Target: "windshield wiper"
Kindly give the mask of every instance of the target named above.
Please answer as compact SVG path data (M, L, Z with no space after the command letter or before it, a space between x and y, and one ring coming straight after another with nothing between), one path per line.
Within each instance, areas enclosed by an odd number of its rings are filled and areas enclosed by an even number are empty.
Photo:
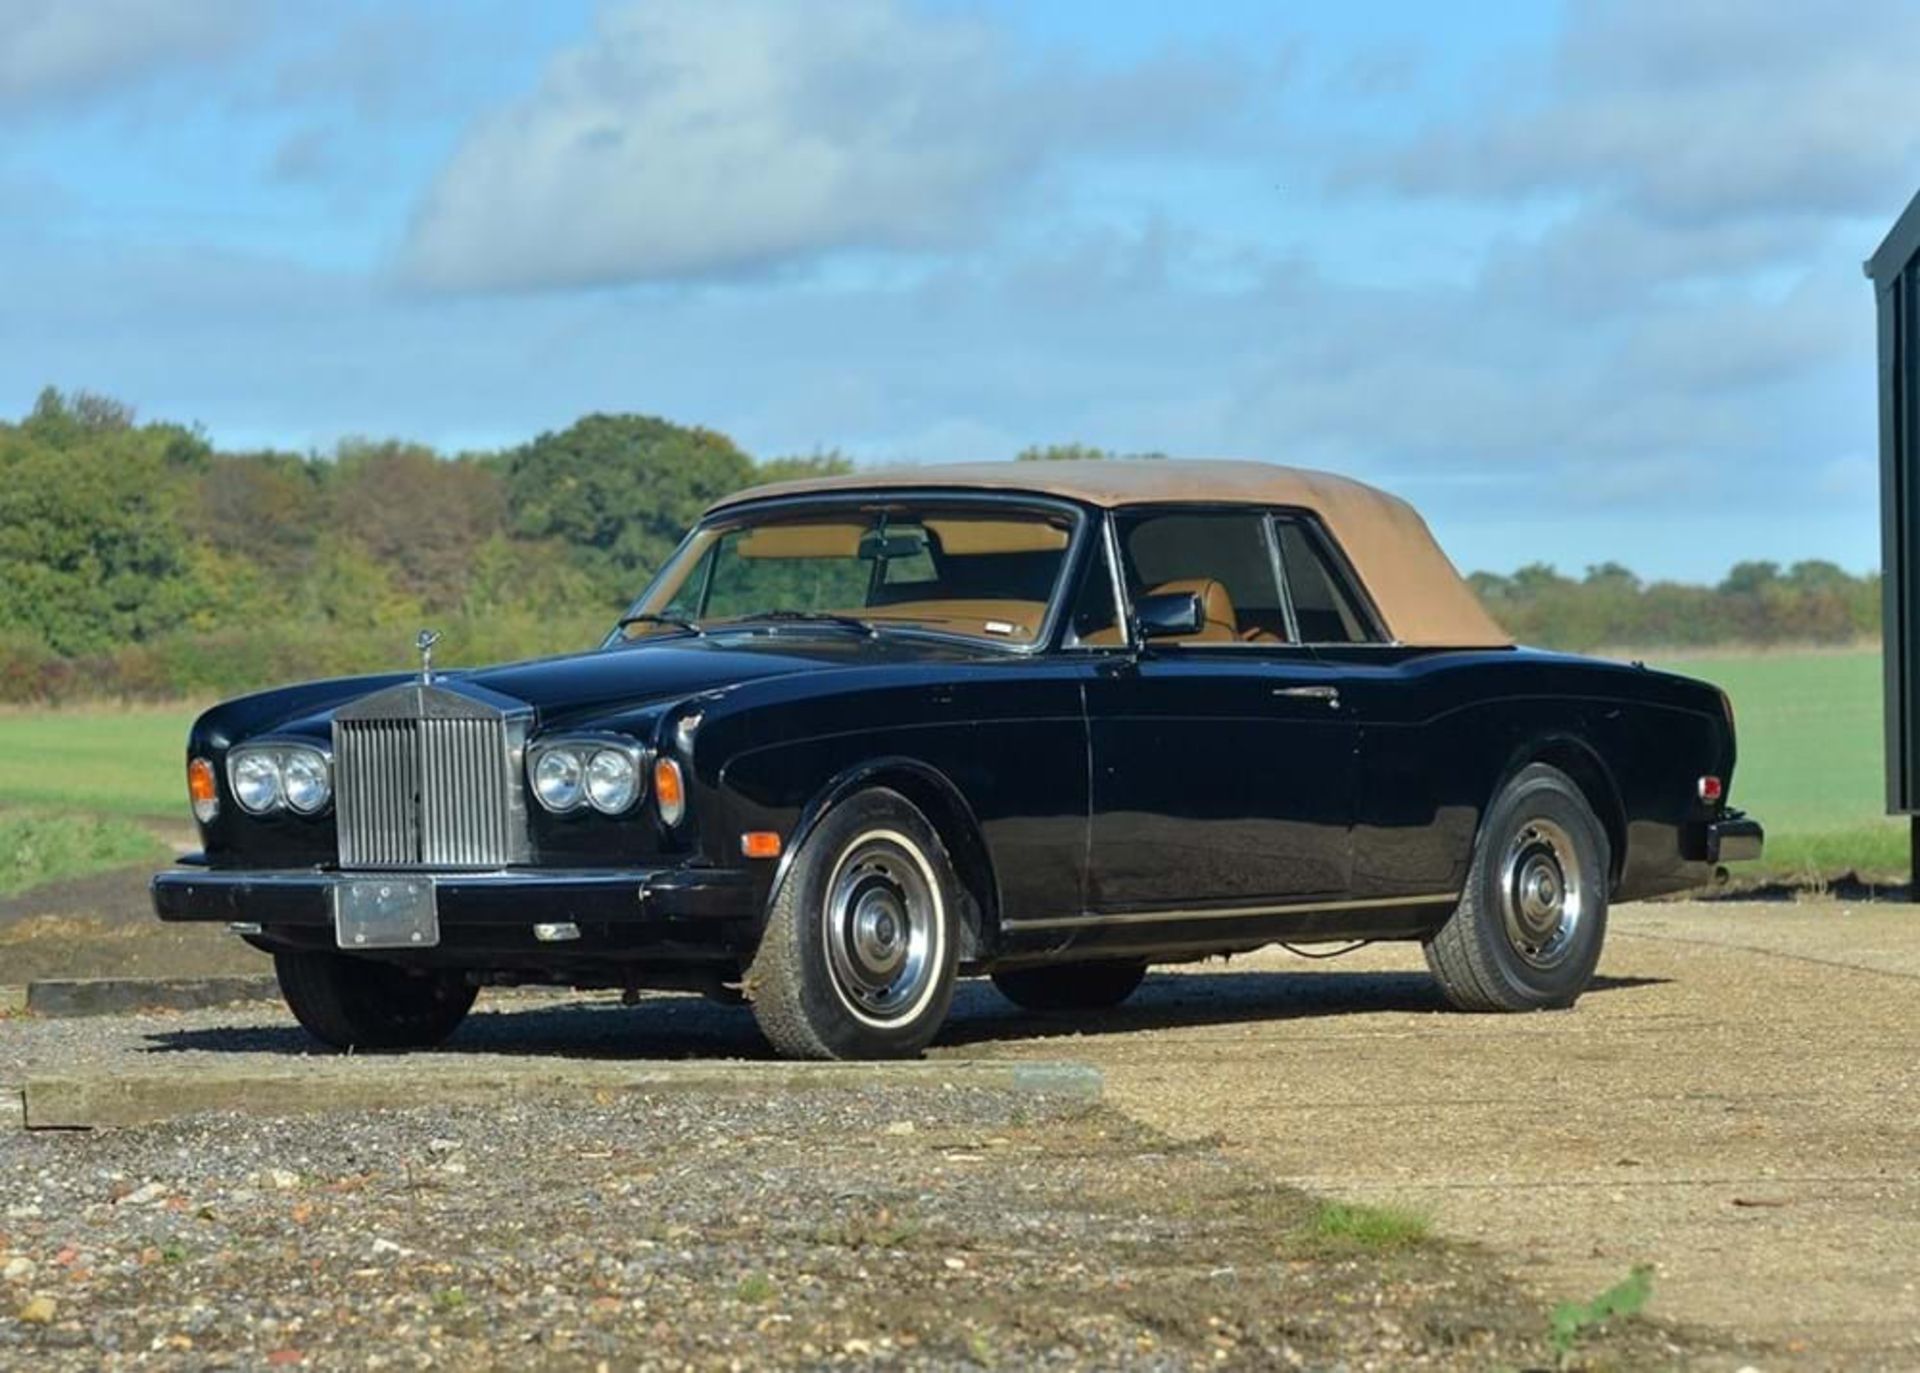
M777 608L737 617L733 623L760 621L812 623L833 625L852 630L868 637L877 637L880 631L875 624L855 616L832 612Z
M637 624L663 625L677 628L697 636L704 635L705 631L699 623L689 618L670 614L652 613L638 613L624 616L617 622L616 629L624 631L628 627Z

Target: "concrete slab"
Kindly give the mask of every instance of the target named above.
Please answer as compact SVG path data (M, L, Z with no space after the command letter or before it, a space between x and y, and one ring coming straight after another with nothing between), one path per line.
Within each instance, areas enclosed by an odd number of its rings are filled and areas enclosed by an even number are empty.
M1920 907L1726 901L1627 906L1614 911L1598 983L1573 1011L1512 1017L1450 1014L1437 1001L1417 947L1378 946L1317 966L1276 950L1152 978L1123 1009L1083 1020L1069 1051L1105 1072L1108 1102L1180 1137L1217 1138L1279 1179L1340 1198L1413 1207L1430 1215L1441 1233L1500 1249L1552 1300L1591 1297L1643 1261L1657 1265L1652 1314L1774 1341L1796 1364L1920 1368L1920 987ZM1019 1039L983 1026L966 1028L968 1054L1060 1053L1059 1040Z
M0 985L0 1016L23 1013L27 1006L27 987L22 985Z
M160 1010L185 1011L279 998L276 978L268 975L154 979L128 978L47 979L32 982L25 988L24 1009L32 1015L54 1018L128 1014Z
M0 1083L0 1132L23 1128L25 1124L24 1091L19 1087Z
M1629 937L1705 944L1840 966L1888 976L1920 978L1920 937L1915 936L1920 914L1913 905L1889 902L1852 902L1828 900L1766 901L1728 899L1705 903L1650 903L1633 907L1625 931Z
M510 1100L577 1100L604 1103L618 1097L700 1093L855 1091L876 1086L1038 1093L1089 1101L1100 1098L1103 1082L1099 1071L1078 1063L944 1060L894 1063L815 1063L684 1061L656 1063L600 1063L526 1059L489 1064L460 1063L430 1055L310 1060L298 1067L268 1068L196 1064L192 1072L113 1072L35 1077L23 1084L25 1123L30 1129L76 1129L150 1124L195 1113L226 1111L269 1116L408 1107L485 1105Z

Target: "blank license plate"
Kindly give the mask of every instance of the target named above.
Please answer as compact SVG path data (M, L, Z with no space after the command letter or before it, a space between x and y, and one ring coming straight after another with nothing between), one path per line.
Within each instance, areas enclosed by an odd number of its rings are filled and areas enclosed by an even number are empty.
M344 949L422 948L436 946L440 940L434 884L426 879L345 879L334 886L334 913L337 945Z

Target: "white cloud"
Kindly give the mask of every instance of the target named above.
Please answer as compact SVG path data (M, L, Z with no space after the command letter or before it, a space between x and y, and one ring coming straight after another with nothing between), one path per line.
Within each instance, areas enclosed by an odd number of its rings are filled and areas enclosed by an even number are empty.
M256 31L264 5L251 0L0 0L0 106L22 106L92 94L102 89L151 76L172 67L223 57Z
M1100 75L1036 62L980 18L915 9L899 0L850 0L804 5L775 0L661 0L603 11L591 40L554 58L535 93L473 128L418 208L404 258L406 276L428 286L489 289L603 283L729 273L785 265L841 249L927 249L969 242L998 213L1039 183L1065 149L1168 147L1237 98L1239 73L1231 66L1175 57Z
M1822 0L1614 0L1572 7L1559 43L1537 76L1538 100L1514 100L1514 81L1498 87L1478 116L1419 138L1361 173L1408 191L1505 197L1569 192L1598 194L1637 214L1672 223L1718 223L1751 216L1878 215L1913 186L1920 163L1920 122L1913 119L1915 74L1920 68L1920 9L1907 0L1861 0L1840 10Z
M1873 445L1872 344L1867 288L1854 269L1843 280L1863 324L1834 347L1833 298L1816 292L1694 316L1677 306L1594 327L1465 287L1364 289L1284 266L1228 290L1144 265L1179 252L1143 238L1136 253L1098 238L1038 257L937 268L918 286L818 282L802 290L723 285L687 290L397 299L357 275L304 271L280 260L92 243L14 256L18 279L0 335L0 413L19 413L47 381L119 394L145 413L206 421L219 438L274 435L326 444L344 433L395 433L443 444L514 442L593 410L633 410L721 428L761 455L839 447L869 460L999 458L1033 442L1070 441L1336 468L1408 494L1470 565L1506 569L1541 556L1571 567L1613 556L1649 575L1718 575L1732 556L1829 556L1859 567L1875 533L1872 483L1849 480ZM1738 537L1703 546L1697 524L1710 513Z

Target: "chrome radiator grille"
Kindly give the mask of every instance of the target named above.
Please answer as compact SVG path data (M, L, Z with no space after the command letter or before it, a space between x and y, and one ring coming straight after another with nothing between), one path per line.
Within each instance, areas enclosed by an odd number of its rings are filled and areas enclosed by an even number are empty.
M347 869L443 868L484 869L508 865L523 857L526 841L525 817L516 763L518 751L511 722L501 717L452 716L423 709L413 718L336 718L334 725L335 798L340 866Z

